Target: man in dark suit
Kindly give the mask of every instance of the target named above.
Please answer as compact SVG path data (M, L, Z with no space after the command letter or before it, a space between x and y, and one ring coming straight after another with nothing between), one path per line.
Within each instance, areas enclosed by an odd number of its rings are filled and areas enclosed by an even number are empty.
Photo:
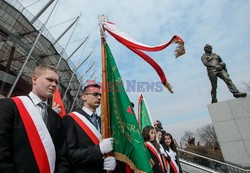
M28 96L22 96L11 98L0 99L0 173L7 173L63 173L68 172L68 163L66 153L66 144L64 139L64 135L62 127L62 120L59 115L47 106L48 98L52 97L58 84L59 78L57 71L53 66L41 65L36 67L32 76L32 90Z
M115 158L111 156L104 158L104 155L112 151L113 149L113 138L108 138L101 140L100 127L100 118L96 114L96 110L99 106L101 102L100 86L96 84L92 84L84 87L84 92L82 98L84 102L84 105L82 109L77 111L78 112L73 112L68 115L64 116L63 120L64 124L66 137L68 154L69 158L70 166L70 173L98 173L103 172L115 170L116 164Z

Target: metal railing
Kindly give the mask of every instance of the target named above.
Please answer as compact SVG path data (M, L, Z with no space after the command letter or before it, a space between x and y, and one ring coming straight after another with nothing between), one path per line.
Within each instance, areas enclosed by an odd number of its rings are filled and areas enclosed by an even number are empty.
M217 160L201 155L189 151L178 149L177 148L180 158L181 158L181 162L185 161L185 163L188 162L195 163L202 166L202 167L206 167L213 170L217 172L228 173L250 173L250 171L249 167L247 168L243 168L245 167L238 166L228 163Z
M181 159L179 159L180 162L182 166L182 171L183 173L187 173L198 172L199 169L199 172L212 173L217 173L217 172L209 168L202 166L198 164L194 163ZM196 171L193 171L194 167ZM191 169L192 167L192 171Z

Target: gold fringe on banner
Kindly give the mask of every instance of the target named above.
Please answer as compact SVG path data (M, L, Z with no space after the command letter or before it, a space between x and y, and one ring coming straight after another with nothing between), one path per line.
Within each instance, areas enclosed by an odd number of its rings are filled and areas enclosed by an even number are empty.
M130 168L134 170L135 172L136 173L146 173L146 172L137 168L134 164L127 156L117 152L115 152L113 153L115 158L120 161L124 162L130 166ZM150 160L150 165L153 166L155 164L153 160L151 158Z

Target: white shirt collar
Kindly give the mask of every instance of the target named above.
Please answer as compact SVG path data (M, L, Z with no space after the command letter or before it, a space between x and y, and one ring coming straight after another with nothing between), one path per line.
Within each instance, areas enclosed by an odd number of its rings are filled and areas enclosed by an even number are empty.
M29 96L33 102L35 106L41 102L43 102L47 104L47 99L46 101L42 101L39 97L32 92L31 93L30 91Z
M84 111L90 116L92 116L93 113L95 113L88 108L83 106L82 109Z

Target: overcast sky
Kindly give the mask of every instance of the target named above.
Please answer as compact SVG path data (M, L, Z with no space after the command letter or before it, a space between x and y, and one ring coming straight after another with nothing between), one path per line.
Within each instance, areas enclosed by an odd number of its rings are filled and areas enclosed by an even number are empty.
M204 52L204 45L208 43L213 46L213 52L219 54L227 66L231 78L240 91L246 90L243 82L250 82L250 26L249 22L250 10L250 0L180 0L175 1L167 0L160 0L156 1L150 0L128 0L124 1L114 0L107 0L103 1L97 0L60 0L58 5L47 26L54 37L57 38L72 21L67 21L83 13L73 35L71 42L66 51L69 55L79 43L79 39L90 35L90 39L86 45L84 52L80 51L72 60L77 63L77 57L85 57L91 50L95 50L90 62L96 61L97 78L100 82L101 68L100 38L98 31L98 21L97 16L101 14L105 15L122 30L138 41L145 44L152 45L157 45L169 41L173 35L178 35L185 41L186 54L176 59L174 57L174 49L177 45L172 45L168 48L160 52L150 53L151 57L161 66L165 73L174 90L174 94L172 94L166 89L160 92L143 92L153 119L157 119L161 121L165 130L171 133L178 141L187 129L194 132L199 127L212 122L206 106L211 102L210 90L211 88L205 67L201 61L201 57ZM135 80L137 82L158 82L160 81L156 73L146 62L119 43L107 33L107 40L117 64L125 85L130 81ZM227 88L224 82L218 80L218 100L222 101L234 99L232 95ZM41 0L27 8L35 15L48 0ZM137 106L139 91L128 92L131 101L135 103L135 112L137 112ZM26 0L19 1L26 7L36 1ZM65 45L70 35L70 31L60 42L61 45ZM38 19L44 22L51 7ZM83 73L87 66L87 62L78 72ZM63 22L63 24L56 25Z

